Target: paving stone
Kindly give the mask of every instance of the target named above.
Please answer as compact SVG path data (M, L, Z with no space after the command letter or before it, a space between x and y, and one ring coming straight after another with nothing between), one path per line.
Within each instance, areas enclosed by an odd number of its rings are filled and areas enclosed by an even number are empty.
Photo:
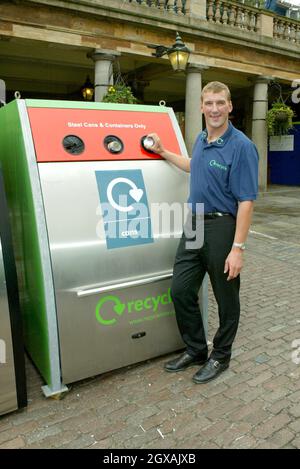
M5 432L11 429L13 425L14 424L10 421L11 422L6 421L3 417L1 418L0 416L0 433L3 432Z
M23 438L22 437L18 437L1 444L0 445L0 449L17 449L24 448L25 446L25 442Z
M256 449L278 449L277 445L271 441L263 440L265 441L261 441L255 448Z
M46 437L56 435L59 439L63 430L59 427L51 426L52 427L47 427L36 430L35 430L28 435L26 437L26 443L30 445L31 444L37 442L46 438Z
M271 441L276 444L278 448L282 448L287 446L286 445L294 440L295 436L295 433L286 428L279 431L273 435Z
M89 445L89 449L107 449L112 448L112 445L113 443L111 438L107 438L100 441L94 441L90 447Z
M255 359L255 362L259 364L262 364L267 362L271 359L270 358L268 355L264 354L262 354L258 355Z
M262 424L258 426L255 430L255 436L262 438L270 437L272 435L277 431L282 428L286 426L291 420L289 416L286 413L282 412L281 413L275 416L273 416L268 420Z
M273 374L269 371L265 371L257 376L257 377L248 381L247 384L252 387L256 387L256 386L261 384L269 380L273 377Z
M296 404L298 405L294 405L290 407L289 412L291 415L297 418L299 418L300 416L300 404Z
M263 396L267 393L266 392L262 386L258 386L255 388L253 388L248 391L243 393L240 395L240 399L246 404L247 404L255 400L261 396Z
M203 449L201 448L210 449L219 449L220 447L215 443L211 441L208 442L201 440L201 437L195 437L197 438L192 438L188 439L183 442L179 442L176 449Z
M62 449L72 449L85 448L92 447L92 446L95 442L94 438L90 435L81 435L75 439L68 443L60 445L59 448Z
M215 438L215 442L222 448L226 448L234 442L240 439L244 438L244 436L250 433L252 426L249 424L245 422L240 422L236 423L232 423L227 430L220 434Z
M238 437L230 444L229 444L227 448L230 449L248 449L255 448L257 444L257 441L253 436L249 435L245 435Z
M207 427L203 433L202 434L203 439L207 441L211 441L216 442L216 438L224 433L229 427L230 426L228 422L224 419L216 422Z
M280 400L275 400L275 402L266 405L267 410L273 414L275 415L279 413L284 409L288 411L289 408L292 404L286 399L284 398Z
M243 421L250 422L253 415L256 416L260 416L258 417L262 420L259 421L265 421L264 420L268 414L265 412L264 407L265 403L263 402L265 401L257 400L250 403L246 406L245 405L241 406L238 410L236 410L231 413L230 413L228 417L230 421L236 422Z
M295 433L300 435L300 419L298 419L296 420L291 422L288 426L291 430L295 432Z
M298 437L294 439L291 443L296 449L300 449L300 437Z
M59 438L58 439L57 434L55 434L48 436L42 437L42 438L26 444L26 449L45 449L60 448L65 444L69 443L75 440L78 436L78 432L70 431L64 431L59 434Z

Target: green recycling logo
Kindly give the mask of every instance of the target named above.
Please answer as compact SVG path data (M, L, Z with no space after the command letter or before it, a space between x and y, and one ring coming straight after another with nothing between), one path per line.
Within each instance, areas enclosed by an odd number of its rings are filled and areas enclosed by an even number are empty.
M116 324L119 317L126 313L130 324L134 324L159 318L174 314L174 308L166 310L166 307L172 303L170 288L168 290L154 296L149 296L141 298L134 298L125 303L120 300L119 297L112 295L108 295L100 299L96 305L95 314L97 320L101 325L108 326ZM106 319L103 316L104 312L109 314L109 307L110 311L115 313L115 317L111 319ZM107 303L111 304L107 307ZM135 317L136 313L139 317Z
M126 305L122 303L118 297L110 295L108 295L101 299L98 303L96 307L96 317L99 323L103 325L111 325L115 323L116 319L115 318L108 320L110 319L105 319L101 316L100 311L104 304L110 301L114 304L113 309L118 316L122 315L125 309Z

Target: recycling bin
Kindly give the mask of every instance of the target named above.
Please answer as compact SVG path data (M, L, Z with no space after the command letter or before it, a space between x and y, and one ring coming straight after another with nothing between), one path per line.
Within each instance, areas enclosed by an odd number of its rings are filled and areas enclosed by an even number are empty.
M25 372L22 325L19 302L17 278L8 213L3 182L2 171L0 168L0 279L0 415L7 413L27 405L26 383Z
M14 228L16 249L23 262L19 274L26 347L46 382L43 391L47 397L65 391L68 383L174 351L183 346L177 327L170 291L173 263L183 224L183 207L188 195L188 176L152 152L146 137L151 131L160 134L167 148L174 152L188 155L173 110L167 107L35 100L17 100L0 109L0 132L5 151L1 152ZM199 297L206 310L207 297L205 288Z

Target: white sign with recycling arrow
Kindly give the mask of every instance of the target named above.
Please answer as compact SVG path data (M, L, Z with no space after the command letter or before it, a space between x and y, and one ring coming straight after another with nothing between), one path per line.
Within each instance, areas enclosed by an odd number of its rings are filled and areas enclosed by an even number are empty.
M107 197L110 204L117 210L121 212L128 212L134 209L133 205L127 206L122 206L116 203L112 196L113 189L117 184L122 183L128 184L131 188L129 191L129 195L137 202L139 202L140 201L142 197L144 192L143 190L138 188L133 181L128 179L129 178L119 178L121 177L114 179L109 183L107 190Z
M152 243L153 239L151 225L151 221L143 175L141 170L112 170L107 171L95 171L100 200L104 227L107 247L109 249Z

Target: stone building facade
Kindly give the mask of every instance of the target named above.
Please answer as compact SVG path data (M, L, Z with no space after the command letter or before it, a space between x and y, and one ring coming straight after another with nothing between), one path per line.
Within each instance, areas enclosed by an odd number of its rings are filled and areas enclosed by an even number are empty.
M260 157L260 188L265 191L267 183L267 135L265 119L270 93L270 84L276 81L288 93L294 81L300 78L300 21L279 16L272 12L236 1L226 0L109 0L73 0L69 1L49 0L0 0L0 78L6 82L8 100L13 99L15 90L20 91L22 97L75 100L82 99L80 90L89 74L95 86L95 99L100 100L113 80L121 74L131 86L136 95L146 104L155 104L162 100L185 116L185 139L189 150L202 125L199 110L201 87L209 81L220 80L228 84L232 91L234 108L232 118L234 123L248 134L258 146ZM176 31L180 32L183 40L191 51L187 73L174 73L167 58L152 57L153 50L148 45L159 44L170 46L175 42Z

